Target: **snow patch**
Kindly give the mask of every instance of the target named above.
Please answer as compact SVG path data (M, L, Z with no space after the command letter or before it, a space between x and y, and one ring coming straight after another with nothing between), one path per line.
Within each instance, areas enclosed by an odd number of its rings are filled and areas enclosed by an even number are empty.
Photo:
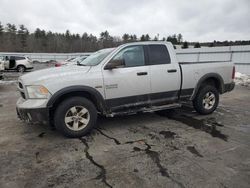
M235 80L234 80L236 84L236 85L240 85L248 87L250 86L250 76L249 76L245 74L239 73L241 72L236 72L235 75Z

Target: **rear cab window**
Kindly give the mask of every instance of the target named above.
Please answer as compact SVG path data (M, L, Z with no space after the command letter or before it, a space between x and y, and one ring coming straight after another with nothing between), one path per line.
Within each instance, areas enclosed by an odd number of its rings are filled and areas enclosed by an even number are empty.
M149 56L147 64L150 65L155 65L166 64L170 64L171 62L170 56L167 48L166 45L161 44L157 45L159 44L155 44L151 45L148 45L148 56Z

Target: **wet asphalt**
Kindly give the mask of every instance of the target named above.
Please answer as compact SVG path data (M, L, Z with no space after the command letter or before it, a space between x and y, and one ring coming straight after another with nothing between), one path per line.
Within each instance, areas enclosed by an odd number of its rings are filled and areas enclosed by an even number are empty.
M233 92L222 95L219 107L213 114L205 116L198 115L190 106L174 110L162 116L155 113L148 113L110 118L99 117L97 127L88 135L79 139L69 139L64 137L50 126L34 125L26 124L17 118L15 110L15 104L19 94L14 83L10 82L0 86L0 187L88 187L180 187L250 187L250 89L238 85ZM14 80L18 77L14 71L6 72L7 80ZM45 65L36 65L35 70L49 66Z

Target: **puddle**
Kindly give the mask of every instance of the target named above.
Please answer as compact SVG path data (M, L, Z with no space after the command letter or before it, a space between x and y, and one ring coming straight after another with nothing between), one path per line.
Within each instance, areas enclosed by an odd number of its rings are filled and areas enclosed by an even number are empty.
M169 131L161 131L158 133L164 136L164 138L169 139L174 139L174 138L176 134L176 133Z
M3 104L0 104L0 107L3 107Z
M196 156L201 157L202 157L204 156L200 154L194 146L187 146L187 150Z
M217 122L215 118L209 118L198 120L200 119L196 119L190 116L183 115L177 114L174 115L169 115L167 116L168 118L173 120L178 121L184 124L194 128L194 129L198 129L207 133L214 137L221 139L225 141L228 141L228 135L223 134L220 130L217 130L217 126L221 127L225 126Z

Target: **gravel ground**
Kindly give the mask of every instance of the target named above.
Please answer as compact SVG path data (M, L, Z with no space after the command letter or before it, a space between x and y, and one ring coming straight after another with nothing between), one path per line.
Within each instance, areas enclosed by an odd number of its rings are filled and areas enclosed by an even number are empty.
M175 110L166 116L160 116L154 113L149 113L111 118L99 118L97 128L85 137L78 139L67 139L49 126L35 125L29 125L17 119L15 108L15 102L19 96L14 82L0 86L0 175L0 187L33 187L130 187L234 187L250 187L250 89L238 85L235 90L222 96L219 108L212 115L204 116L198 115L192 108L188 107ZM17 77L15 72L8 72L8 80L15 80ZM36 69L48 67L40 64Z

